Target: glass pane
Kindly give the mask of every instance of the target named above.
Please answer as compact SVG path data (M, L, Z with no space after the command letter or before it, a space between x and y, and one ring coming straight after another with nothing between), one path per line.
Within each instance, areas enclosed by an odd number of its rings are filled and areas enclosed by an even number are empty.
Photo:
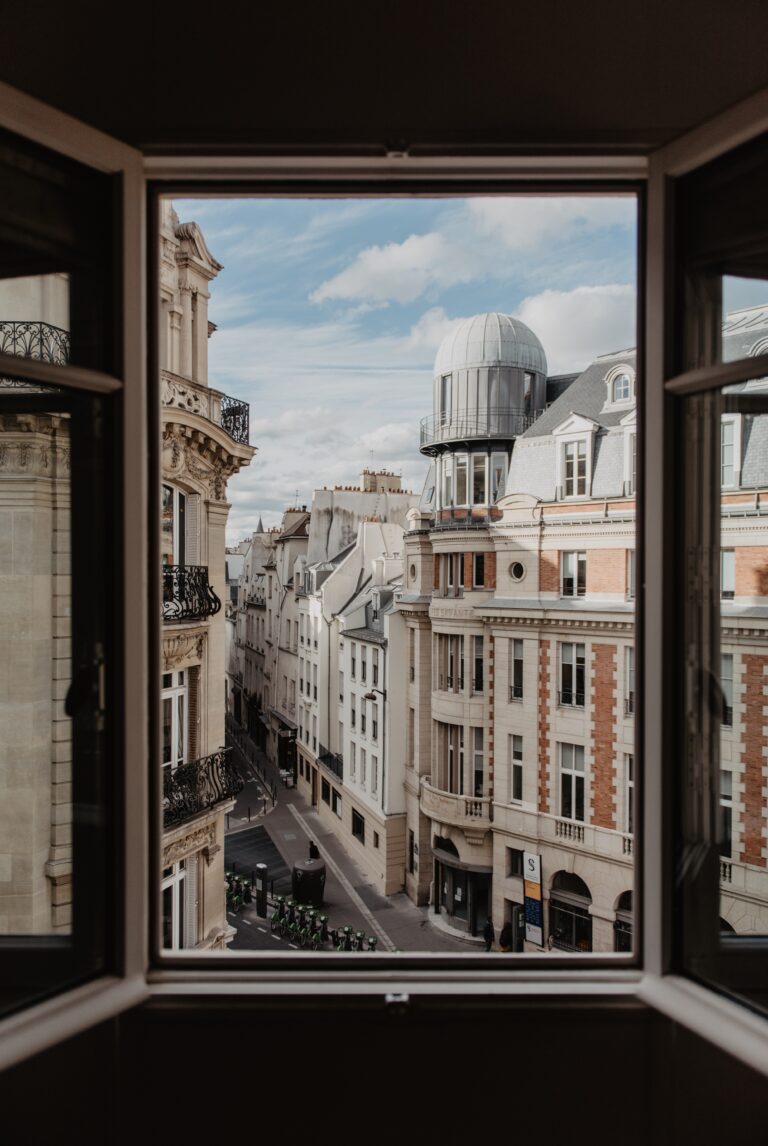
M72 721L64 709L72 679L71 644L71 419L69 413L46 410L43 395L3 379L0 387L0 679L0 933L19 935L70 935L72 924Z
M114 284L116 280L112 236L118 224L119 197L116 193L116 178L90 169L0 130L0 352L63 365L70 363L118 373L119 359L114 323L117 311Z
M264 804L294 802L318 841L328 837L355 890L363 872L383 935L394 901L414 928L390 944L402 950L472 951L490 916L498 933L535 901L540 915L518 947L528 955L546 953L550 895L559 873L574 871L596 919L588 944L573 923L561 951L614 953L617 903L633 887L634 859L624 760L635 748L634 679L625 651L633 645L635 603L630 578L637 491L635 405L639 381L634 346L636 207L633 197L498 197L487 199L189 201L163 205L160 235L163 482L187 498L186 546L197 555L201 604L214 594L222 608L172 608L183 587L168 576L163 638L164 671L188 667L188 755L198 758L170 786L162 839L164 856L193 855L207 925L190 918L189 931L214 935L212 948L293 953L286 936L260 932L255 907L225 899L223 870L251 872L263 851L275 873L275 898L293 889L285 873L310 855L302 830L281 833ZM421 234L439 233L461 267L467 242L478 255L450 290L441 266L399 265ZM528 855L540 880L511 885L502 859L509 848ZM229 403L252 411L251 439L230 435ZM387 397L371 386L362 401L351 380L384 372ZM333 927L361 910L353 895L330 908ZM288 256L296 234L308 236L299 280ZM264 262L243 253L274 231ZM259 362L268 363L273 385L266 408ZM213 784L210 762L223 745L230 751ZM621 278L605 289L607 253ZM527 257L501 258L522 236ZM570 643L561 681L558 648L561 636ZM177 553L167 519L162 553ZM413 837L403 890L400 858ZM577 424L566 451L557 430ZM309 635L295 656L287 636ZM564 467L574 502L563 505ZM631 907L621 943L631 947ZM523 287L521 263L537 269ZM270 301L263 314L252 306L256 297ZM470 607L482 587L483 610Z

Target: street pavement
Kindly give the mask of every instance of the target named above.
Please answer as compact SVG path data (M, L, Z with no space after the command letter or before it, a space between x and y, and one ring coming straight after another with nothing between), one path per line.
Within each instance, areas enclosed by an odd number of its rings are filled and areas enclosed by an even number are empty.
M348 925L378 938L378 951L441 952L477 952L483 941L458 938L441 928L427 908L417 908L403 892L386 898L372 885L314 811L292 787L286 787L265 756L242 732L236 738L228 734L227 742L232 748L236 765L247 782L230 816L225 841L225 867L250 876L257 863L266 862L268 886L274 882L274 895L291 894L290 873L295 862L309 859L309 839L313 839L327 868L323 912L329 916L329 926L338 928ZM229 951L290 949L292 945L271 933L268 920L259 919L253 903L237 914L228 911L228 922L238 930Z

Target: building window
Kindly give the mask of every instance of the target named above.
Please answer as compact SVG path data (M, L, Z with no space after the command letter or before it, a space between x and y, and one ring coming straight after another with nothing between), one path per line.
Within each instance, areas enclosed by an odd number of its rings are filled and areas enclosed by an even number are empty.
M473 553L473 588L484 588L484 553Z
M413 829L409 829L408 834L408 870L409 874L414 874L415 870L415 837Z
M330 804L330 799L331 787L329 782L325 778L321 778L321 798L323 802Z
M352 835L364 845L365 843L365 821L363 816L358 813L355 809L352 809L351 820Z
M625 651L625 692L624 707L626 715L633 715L635 711L635 651L633 646L628 646Z
M523 850L515 848L506 848L506 873L507 877L522 877L524 873L524 854Z
M627 496L634 496L637 489L637 433L631 433L627 435L628 465L628 470L629 474L626 485L626 491Z
M377 741L378 737L378 708L376 704L373 703L371 713L371 737L373 741Z
M446 374L441 377L440 386L440 410L442 422L446 423L450 421L451 413L451 374Z
M409 627L408 632L408 652L409 674L409 679L412 683L415 679L415 628Z
M334 788L332 788L331 799L331 806L332 810L340 820L342 817L342 798L340 793Z
M317 688L317 665L313 665L312 669L313 685L313 699L317 700L318 695Z
M373 847L377 849L379 848L379 836L378 832L374 831L373 834Z
M559 700L561 705L583 707L585 702L585 644L561 643L561 688Z
M735 595L735 551L732 549L723 549L721 552L721 597L724 599L733 599Z
M614 924L614 948L615 952L632 953L632 891L625 891L619 898L616 908L616 916Z
M350 693L350 728L356 728L356 698L354 693Z
M484 690L484 638L481 636L473 636L473 692L480 695Z
M186 879L187 873L185 859L164 869L162 884L162 914L163 948L169 951L176 951L185 948L185 920Z
M584 596L586 592L586 565L587 557L586 552L561 552L561 596L566 597Z
M560 777L561 781L560 802L560 813L563 818L584 822L585 798L584 750L583 746L560 743Z
M186 562L185 546L186 530L186 494L164 483L162 490L161 545L161 557L163 566L184 566Z
M459 455L455 461L455 504L458 506L467 506L469 503L468 490L468 457L465 455Z
M344 675L342 671L339 671L339 681L338 685L339 695L339 701L343 703L344 697Z
M371 791L374 796L376 796L378 792L378 757L371 755Z
M162 682L163 686L161 697L162 715L162 764L164 777L185 762L188 742L188 695L186 670L163 674Z
M723 695L723 702L722 725L726 727L731 727L733 723L733 654L721 654L721 684Z
M612 401L616 403L631 401L631 379L627 373L620 373L613 378L612 389Z
M366 646L361 646L360 657L361 682L365 683L367 680L367 650Z
M523 699L523 639L514 639L509 641L510 655L510 674L509 697L510 701L518 701Z
M513 734L510 738L510 751L511 797L512 801L522 801L523 797L523 736Z
M378 649L372 649L372 683L375 687L379 682L379 653Z
M625 829L628 834L632 834L634 830L634 754L625 754Z
M354 681L356 679L357 661L356 655L357 647L355 643L351 642L350 648L351 664L351 677Z
M726 858L732 858L732 825L733 803L733 775L731 771L723 768L720 773L720 809L721 819L720 842L720 855Z
M473 788L474 796L478 798L483 797L484 793L484 730L481 726L473 728Z
M589 909L592 901L589 889L582 879L574 874L561 871L555 875L550 893L549 928L549 944L552 948L568 951L588 952L592 950L592 919Z
M362 786L366 785L367 766L366 751L363 747L360 750L360 782Z
M733 419L723 418L721 424L720 478L722 487L731 487L735 484L735 423Z
M442 465L443 467L443 498L442 502L443 506L448 507L452 506L453 502L453 459L450 455L443 459Z
M446 767L445 790L455 794L462 794L464 790L464 725L446 725L445 729L446 749Z
M628 600L634 600L636 591L636 552L634 549L626 550L626 596Z
M366 733L366 702L365 698L361 698L360 703L360 726L362 735Z
M504 495L507 475L507 455L504 453L494 453L491 457L491 499L494 504Z
M569 498L585 496L587 491L587 446L585 441L563 443L563 481L564 497Z
M354 741L350 741L349 748L350 778L354 781L356 770L356 744Z
M487 504L487 464L488 460L486 455L472 454L472 501L473 505L483 505Z

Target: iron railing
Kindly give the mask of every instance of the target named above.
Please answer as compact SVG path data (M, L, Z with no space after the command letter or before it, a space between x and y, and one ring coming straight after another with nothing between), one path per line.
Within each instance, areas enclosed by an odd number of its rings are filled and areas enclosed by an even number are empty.
M71 342L69 332L44 322L36 321L0 321L0 352L10 355L36 359L58 365L66 365L69 360Z
M335 776L341 781L343 781L343 757L341 753L333 753L329 751L321 744L318 758L321 764L325 767Z
M434 415L423 418L420 424L420 448L443 442L493 437L510 438L519 436L533 424L539 412L534 413L510 407L492 407L485 409L457 413L450 415Z
M224 395L221 397L221 423L222 427L233 441L245 445L249 444L249 404Z
M165 769L163 780L163 821L166 828L212 808L224 801L236 798L244 786L244 782L232 761L229 748L223 748L205 757L180 765L173 770L169 767Z
M163 566L163 621L168 622L199 620L216 615L221 610L221 602L208 581L208 569L204 566Z

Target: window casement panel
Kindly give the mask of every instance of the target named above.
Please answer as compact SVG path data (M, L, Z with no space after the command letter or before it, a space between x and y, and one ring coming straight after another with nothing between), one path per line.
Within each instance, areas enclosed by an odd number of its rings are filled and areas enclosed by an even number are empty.
M674 851L683 861L666 879L678 925L673 957L689 976L763 1009L768 995L768 888L764 887L766 807L755 797L766 781L764 760L758 763L753 749L761 739L766 699L762 649L747 641L750 612L763 603L766 589L758 571L768 563L768 542L758 521L748 527L749 509L760 504L768 478L758 443L768 421L768 354L734 357L722 331L730 279L764 283L768 275L768 226L764 206L768 185L768 143L764 136L748 139L731 155L710 131L703 163L695 159L697 148L685 141L660 158L657 170L667 176L669 228L677 227L679 242L668 272L679 322L669 330L664 384L668 432L664 474L678 473L678 491L665 507L665 527L671 542L666 566L669 583L669 661L664 665L662 686L670 712L664 769L675 781ZM746 881L752 889L749 916L738 908L737 888ZM739 736L721 734L733 719L734 698L739 704Z
M159 612L159 595L147 602L148 535L146 493L147 454L140 440L126 450L128 425L144 433L143 391L146 348L141 287L143 185L140 154L17 92L4 89L0 112L0 229L13 240L0 251L3 298L14 299L15 278L41 279L36 310L9 324L41 333L35 346L6 338L0 360L0 437L6 477L14 473L17 508L1 493L3 527L28 502L29 545L16 545L10 579L26 585L26 634L49 633L33 663L12 631L0 631L6 664L21 698L23 690L45 701L50 718L28 727L33 706L6 697L0 701L0 716L24 750L27 772L36 782L16 791L17 780L0 765L0 834L12 877L0 884L0 911L9 924L0 938L0 981L4 986L0 1012L16 1010L90 980L108 996L109 976L144 969L145 903L128 903L122 893L127 834L133 824L145 840L146 733L148 718L145 690L129 713L118 685L129 663L144 663L150 607ZM140 842L132 874L143 887L146 880L146 858ZM153 507L159 560L160 499ZM22 852L35 858L20 883ZM159 734L152 772L160 784ZM133 775L123 767L127 752L138 763ZM42 848L39 825L48 823ZM30 502L32 480L38 493Z

